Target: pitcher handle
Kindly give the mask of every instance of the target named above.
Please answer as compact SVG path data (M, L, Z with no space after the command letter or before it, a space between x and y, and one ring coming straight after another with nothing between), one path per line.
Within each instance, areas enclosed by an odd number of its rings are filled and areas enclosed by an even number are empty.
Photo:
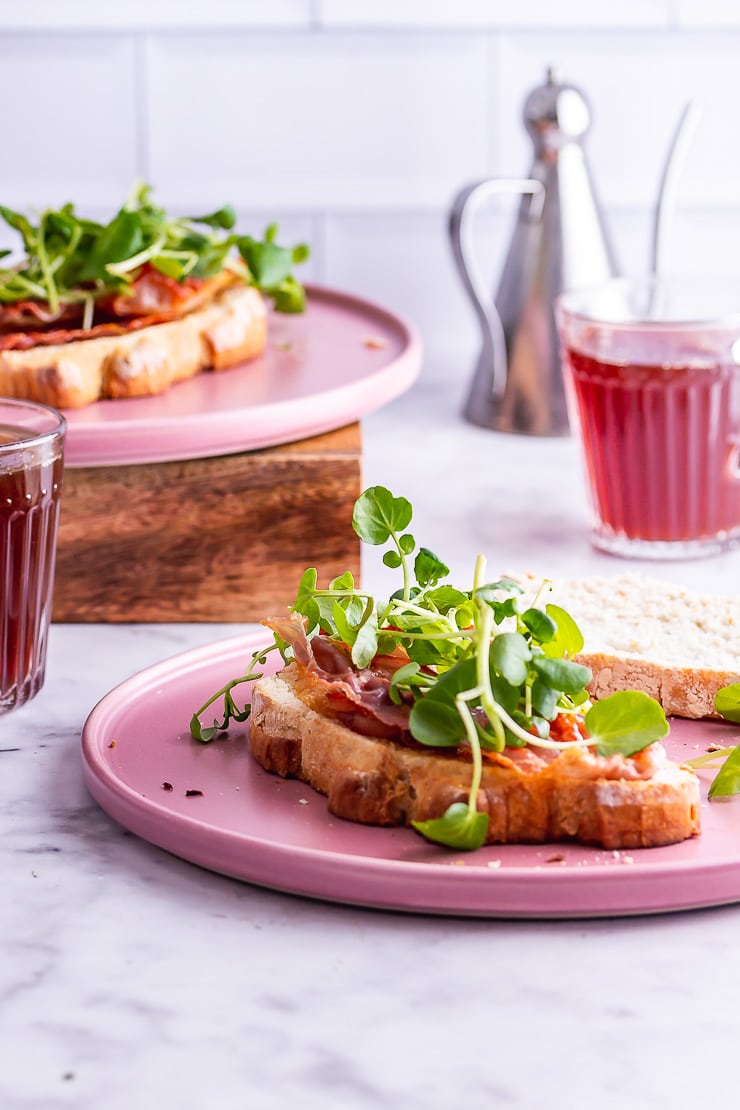
M449 220L449 230L453 254L464 285L471 299L483 332L484 355L488 354L493 370L492 393L498 396L504 392L507 372L507 359L504 329L498 312L476 264L473 240L473 223L481 203L495 196L510 195L528 195L532 196L528 216L533 222L541 219L545 192L544 184L536 179L516 179L494 178L472 183L462 189L453 202Z

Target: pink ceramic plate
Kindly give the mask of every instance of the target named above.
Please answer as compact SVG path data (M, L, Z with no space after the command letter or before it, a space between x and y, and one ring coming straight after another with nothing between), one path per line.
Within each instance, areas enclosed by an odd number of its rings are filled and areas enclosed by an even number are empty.
M156 397L102 401L79 410L66 410L68 429L65 463L72 466L95 466L169 461L229 454L284 443L332 430L352 422L398 397L414 383L421 366L421 340L411 324L377 305L349 295L317 287L309 287L306 313L294 316L271 314L267 348L262 358L215 373L204 372Z
M189 718L207 697L244 670L252 651L267 641L261 630L184 653L147 669L114 689L92 711L83 730L82 749L85 781L94 798L117 821L146 840L182 858L222 874L278 890L351 904L420 912L498 917L569 917L650 913L723 904L740 900L740 798L703 805L703 834L694 840L661 849L613 852L568 845L487 847L471 854L452 852L427 843L411 830L364 827L330 816L324 798L302 783L282 780L261 770L248 754L246 726L236 726L228 737L203 746L189 738ZM675 721L668 744L672 756L679 759L702 753L712 739L731 744L740 738L736 726Z

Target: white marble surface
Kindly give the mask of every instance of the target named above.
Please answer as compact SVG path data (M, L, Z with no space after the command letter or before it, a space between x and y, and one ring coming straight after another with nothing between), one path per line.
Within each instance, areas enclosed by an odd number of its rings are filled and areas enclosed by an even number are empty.
M239 631L232 626L55 626L52 634L46 686L34 702L0 721L0 875L0 1105L6 1110L149 1110L325 1108L431 1110L562 1110L704 1106L734 1098L740 951L740 906L622 920L516 922L412 916L325 904L259 889L197 869L126 833L90 800L80 778L79 739L85 716L100 697L130 674L179 651ZM555 574L623 570L625 565L593 552L586 541L584 497L573 443L496 436L464 424L458 414L461 383L444 386L441 373L365 423L365 482L387 484L415 502L417 536L467 576L478 551L487 553L492 568L526 567ZM738 584L740 552L710 560L652 568L674 579L729 592ZM365 581L377 588L386 582L372 560Z

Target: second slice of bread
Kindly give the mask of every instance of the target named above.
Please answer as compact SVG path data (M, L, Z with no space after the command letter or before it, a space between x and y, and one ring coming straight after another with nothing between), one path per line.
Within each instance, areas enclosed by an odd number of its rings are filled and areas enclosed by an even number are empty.
M567 610L580 627L584 637L584 648L577 658L595 673L590 689L593 696L600 699L620 689L640 689L657 699L668 714L691 718L715 716L714 696L721 687L740 682L740 597L702 594L660 579L637 575L552 582L552 590L542 597L541 603L552 602Z

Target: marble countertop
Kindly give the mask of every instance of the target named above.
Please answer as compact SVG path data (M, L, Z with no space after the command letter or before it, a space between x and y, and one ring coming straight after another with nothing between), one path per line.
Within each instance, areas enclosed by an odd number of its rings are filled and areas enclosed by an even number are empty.
M156 661L240 630L232 625L64 626L52 628L46 685L35 701L0 721L0 850L2 857L0 992L0 1105L6 1110L76 1110L298 1108L389 1110L635 1108L705 1106L734 1090L740 905L652 917L563 921L489 920L410 915L321 903L248 885L196 868L123 831L91 800L81 780L80 731L90 708L113 686ZM414 502L416 536L468 579L478 551L497 569L526 568L555 576L622 572L628 565L593 551L588 543L585 500L574 442L495 435L461 421L459 389L431 379L364 423L364 484L383 483ZM737 589L740 551L701 562L639 567L686 584L727 592ZM365 583L379 589L387 571L366 563Z

